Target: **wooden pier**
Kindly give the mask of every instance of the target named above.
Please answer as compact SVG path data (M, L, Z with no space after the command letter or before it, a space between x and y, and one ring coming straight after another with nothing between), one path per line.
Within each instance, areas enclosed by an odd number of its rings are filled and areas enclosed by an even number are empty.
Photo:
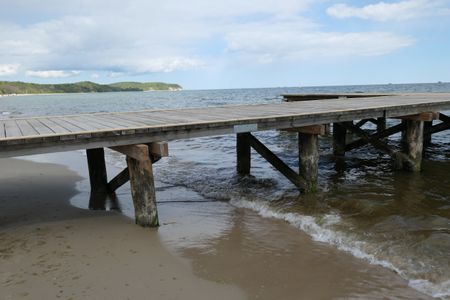
M249 174L251 166L251 147L260 154L289 180L305 192L314 192L317 188L319 149L318 136L325 133L327 124L333 124L333 143L335 155L342 156L348 151L369 144L391 155L397 168L420 172L423 144L430 142L431 134L450 129L450 118L443 113L450 108L450 94L436 93L432 94L405 94L385 95L363 94L329 95L285 95L288 101L280 103L164 110L150 110L131 112L103 113L6 119L0 119L0 158L55 152L86 149L87 154L91 187L91 197L95 198L114 193L117 188L130 180L137 224L144 226L158 226L158 221L152 165L161 158L168 155L168 141L204 136L237 134L237 172L244 175ZM299 141L299 171L294 171L250 133L272 129L287 130L297 132ZM125 154L128 167L111 180L107 179L104 156L105 147ZM404 151L398 151L388 146L384 139L400 131L403 135ZM376 133L369 133L360 127L369 121L377 125ZM386 129L386 118L401 119L398 125ZM347 132L355 134L359 139L347 141Z

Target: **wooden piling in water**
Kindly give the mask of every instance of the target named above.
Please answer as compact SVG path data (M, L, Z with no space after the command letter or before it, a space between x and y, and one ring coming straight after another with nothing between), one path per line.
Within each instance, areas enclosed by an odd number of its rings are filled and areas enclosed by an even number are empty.
M146 227L155 227L159 226L154 179L153 173L152 162L149 156L148 147L147 145L132 145L138 151L130 151L130 153L139 153L136 155L131 156L127 155L126 159L128 167L130 178L131 191L132 195L135 212L135 220L136 224Z
M423 149L423 138L424 122L422 121L410 120L406 120L406 148L407 152L406 153L409 159L404 165L404 168L409 171L418 172L421 170L422 155Z
M346 140L346 136L347 132L346 128L341 125L343 124L337 123L333 123L333 154L336 156L345 156Z
M300 185L301 189L306 193L315 192L317 191L318 175L319 149L318 134L311 134L299 132L298 134L299 156L299 163Z
M238 174L243 175L248 175L250 174L251 162L251 147L247 140L246 135L246 133L238 133L236 136L236 140L237 162L237 170Z

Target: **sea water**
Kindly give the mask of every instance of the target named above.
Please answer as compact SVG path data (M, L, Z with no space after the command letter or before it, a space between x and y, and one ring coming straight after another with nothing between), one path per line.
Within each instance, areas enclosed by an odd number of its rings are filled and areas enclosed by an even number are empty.
M450 298L450 131L433 135L433 142L426 150L422 173L416 174L393 170L390 157L368 146L347 153L344 161L337 162L332 154L331 137L320 137L319 192L312 195L303 195L287 180L255 153L252 157L252 176L242 177L236 175L235 136L231 135L197 138L170 142L170 157L155 164L155 172L159 181L175 191L181 189L200 195L203 200L224 200L236 207L254 210L262 217L282 219L311 236L314 240L327 243L370 262L393 270L408 281L411 287L434 297ZM400 92L450 92L450 83L386 85L254 89L140 92L14 96L0 98L0 118L43 115L58 115L97 112L128 111L147 109L158 109L280 102L284 93L347 93L370 92L377 93ZM296 134L276 131L254 133L262 142L295 170L298 165ZM107 151L107 161L118 166L125 166L123 157L113 152ZM395 134L388 142L394 145L398 143L399 136ZM132 205L128 204L121 209L132 215Z

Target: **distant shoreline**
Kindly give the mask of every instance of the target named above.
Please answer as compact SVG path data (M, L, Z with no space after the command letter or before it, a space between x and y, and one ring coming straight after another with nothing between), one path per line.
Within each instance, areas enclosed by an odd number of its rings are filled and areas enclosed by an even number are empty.
M22 82L0 81L0 96L34 95L47 95L56 94L79 93L91 93L114 92L140 91L144 92L149 91L176 91L183 90L181 86L177 84L160 82L120 82L109 84L100 84L88 81L62 84L41 84Z
M33 96L40 95L45 96L58 95L79 94L89 94L110 93L131 92L143 92L141 93L148 92L172 92L181 91L184 89L179 89L177 90L173 89L170 89L166 90L157 90L137 91L118 91L98 92L77 92L57 93L36 93L6 94L0 94L0 98L3 97L25 96Z

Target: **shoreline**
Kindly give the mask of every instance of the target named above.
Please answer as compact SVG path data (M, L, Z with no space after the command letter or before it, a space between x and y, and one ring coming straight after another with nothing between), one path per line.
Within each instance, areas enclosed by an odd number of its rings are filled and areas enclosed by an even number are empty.
M9 260L20 260L22 270L39 262L38 256L46 256L48 263L34 266L34 272L19 275L17 266L9 265L9 278L0 270L2 286L16 272L14 278L6 288L15 295L26 286L30 291L34 291L37 278L33 273L65 274L75 268L80 274L102 272L107 268L116 269L110 258L121 263L122 269L130 259L133 263L136 250L140 255L140 260L150 262L162 258L195 286L192 298L202 299L202 292L207 291L224 299L293 299L302 298L315 299L347 297L359 298L396 296L408 299L432 299L407 286L407 282L391 271L356 258L329 245L312 241L310 237L283 221L262 217L250 210L234 207L228 203L220 202L205 203L201 196L182 187L175 187L157 183L158 205L162 227L157 230L143 229L133 224L132 220L115 211L91 211L77 208L72 205L86 206L88 196L88 182L84 156L79 152L30 157L32 161L14 160L8 169L15 170L12 174L0 174L0 186L10 176L10 192L16 196L12 211L1 207L5 216L0 218L0 234L4 243L7 236L21 242L12 243ZM94 297L116 294L108 289L121 286L121 276L108 279L107 293L100 289L93 289L96 277L73 275L77 280L64 279L60 286L47 286L57 296L60 290L74 292L73 287L91 287L85 293ZM5 223L5 218L18 211L17 198L25 202L30 213L20 213L32 219L31 223ZM129 187L123 187L118 193L123 214L129 214L130 204ZM187 297L177 298L176 290L181 283L173 279L160 298L191 299ZM115 270L127 278L139 275L145 277L150 276L136 265L131 269ZM138 287L133 299L155 288L151 280ZM53 247L70 246L70 249L61 249L61 258L50 258ZM37 228L46 228L46 233L34 239ZM69 257L77 257L89 265L80 265ZM123 241L125 236L128 249L116 240ZM29 204L27 197L38 197ZM114 166L108 165L109 171L117 171ZM20 190L20 184L27 185L28 189ZM187 202L173 203L174 198ZM33 247L18 247L32 243ZM153 253L154 247L159 249L157 254ZM45 200L39 200L39 193ZM46 268L53 265L59 265L54 268ZM23 262L24 256L30 258ZM5 269L3 260L1 270Z

